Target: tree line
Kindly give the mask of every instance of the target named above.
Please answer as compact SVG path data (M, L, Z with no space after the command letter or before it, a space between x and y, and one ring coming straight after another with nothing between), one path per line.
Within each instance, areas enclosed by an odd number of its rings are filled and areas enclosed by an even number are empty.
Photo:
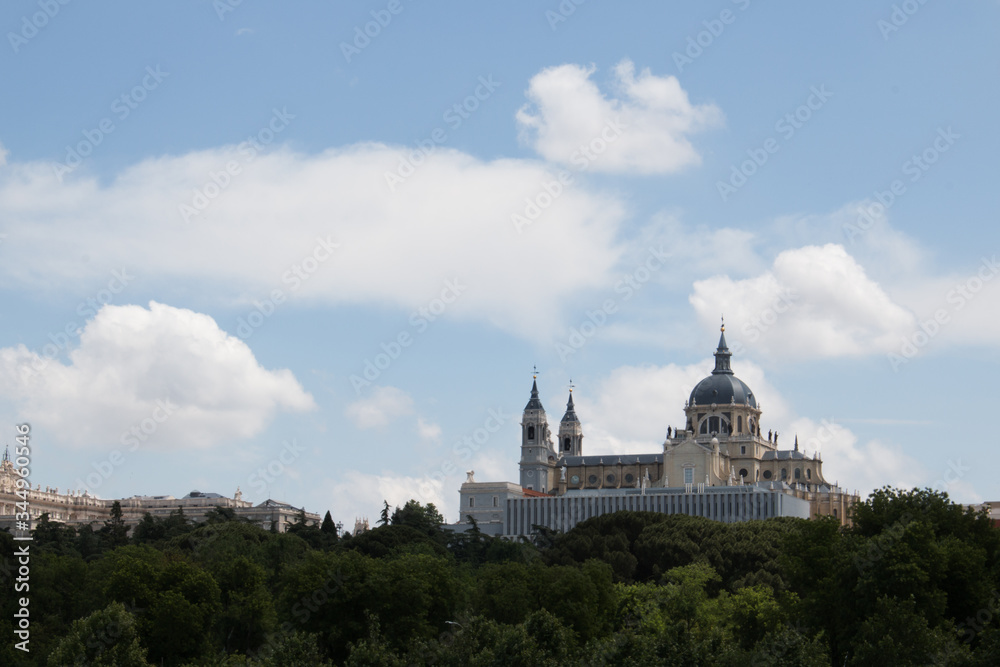
M32 653L13 649L14 595L2 597L0 664L231 667L326 665L514 665L994 665L1000 663L1000 535L985 513L970 511L932 490L900 490L886 487L854 507L849 528L828 517L806 521L786 518L727 524L698 517L624 511L589 519L563 535L538 526L530 540L510 541L487 536L476 526L464 534L444 530L438 509L411 500L398 509L385 505L377 527L356 535L338 535L329 511L320 527L306 525L304 514L286 533L267 531L220 507L202 523L191 523L180 510L163 519L147 515L130 531L115 507L102 528L72 527L43 518L35 525L31 573ZM0 576L12 591L13 538L0 531Z

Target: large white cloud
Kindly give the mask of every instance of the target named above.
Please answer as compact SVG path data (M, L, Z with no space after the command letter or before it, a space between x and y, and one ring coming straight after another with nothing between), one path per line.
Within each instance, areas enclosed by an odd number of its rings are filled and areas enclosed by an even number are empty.
M359 429L367 429L384 427L398 417L413 414L414 409L412 397L402 390L392 386L383 386L374 388L370 396L349 404L344 412ZM418 424L423 422L419 420Z
M736 340L770 356L802 358L852 356L890 351L898 348L900 337L912 331L915 321L911 312L895 302L839 244L829 244L822 246L807 246L780 253L769 270L755 277L739 280L718 276L695 282L690 302L703 322L715 322L724 313Z
M278 288L286 298L304 297L331 303L382 303L415 311L432 307L443 295L449 302L446 315L485 320L506 330L536 337L555 324L568 294L609 283L620 254L617 233L625 211L619 200L571 183L552 200L543 188L557 179L548 166L524 159L483 162L458 151L439 148L391 191L385 178L420 156L406 148L367 143L307 156L283 148L249 157L245 145L148 160L126 169L108 184L84 174L85 166L59 180L50 163L10 164L0 170L0 231L8 234L0 277L2 284L60 289L124 266L150 284L184 281L213 287L208 293L223 299L260 299ZM518 229L511 216L522 215L544 193L546 208L528 212L534 220Z
M41 354L22 346L0 349L0 392L18 406L19 416L43 427L50 438L76 446L121 447L191 448L204 447L259 434L279 410L304 411L315 408L313 399L288 370L268 370L261 367L246 344L222 331L210 316L151 302L148 309L136 305L103 307L82 330L78 346L69 352L67 364L48 349Z
M577 412L585 427L585 449L588 454L622 454L660 451L668 426L677 428L685 425L684 405L696 383L708 376L715 362L707 360L701 363L684 366L673 364L662 366L625 366L615 369L591 391L581 387L576 393ZM766 379L758 366L745 360L734 359L733 366L738 376L750 385L765 411L764 426L787 423L790 411L786 403Z
M687 138L690 134L721 123L723 113L712 104L692 105L677 79L673 76L657 77L646 68L636 76L634 64L625 59L614 68L614 86L619 97L606 97L591 79L596 69L569 64L549 68L532 77L526 94L530 101L516 116L524 137L540 155L551 161L600 172L670 173L700 162L700 156ZM593 144L593 159L580 149Z

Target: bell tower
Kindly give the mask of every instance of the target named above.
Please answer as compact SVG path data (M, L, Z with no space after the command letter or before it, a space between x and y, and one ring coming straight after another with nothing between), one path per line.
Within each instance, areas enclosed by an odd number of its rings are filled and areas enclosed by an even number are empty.
M522 433L520 468L520 483L523 488L545 493L551 491L555 484L555 470L556 456L545 412L539 397L536 373L533 377L531 396L524 410L521 423Z
M558 447L559 457L570 456L582 456L582 443L583 437L582 426L575 412L572 384L571 385L566 412L561 421L558 436Z

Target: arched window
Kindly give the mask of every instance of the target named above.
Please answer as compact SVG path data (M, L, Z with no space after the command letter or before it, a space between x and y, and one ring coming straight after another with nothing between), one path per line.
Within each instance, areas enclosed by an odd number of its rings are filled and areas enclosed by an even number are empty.
M690 467L685 467L683 470L684 483L689 484L693 483L694 469Z
M527 431L527 436L528 440L534 440L535 436L535 428L533 425L529 425Z
M721 432L720 423L719 417L715 416L710 416L709 419L709 432L716 433Z
M743 430L743 423L742 416L738 414L737 421L737 432L742 434Z
M781 472L781 479L785 481L788 477L788 470L782 467Z
M564 438L564 451L569 451L571 448L571 440L569 437L565 437L567 438Z
M806 477L811 480L811 469L807 469L806 472Z
M794 473L794 478L797 480L801 478L801 469L799 468L795 468Z

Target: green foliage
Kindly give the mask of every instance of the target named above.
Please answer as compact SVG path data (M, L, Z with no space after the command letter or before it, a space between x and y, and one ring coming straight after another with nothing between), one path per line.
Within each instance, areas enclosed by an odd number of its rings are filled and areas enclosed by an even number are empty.
M407 526L433 536L444 522L443 517L432 502L424 506L415 500L408 500L402 508L396 508L391 517L391 524Z
M1000 652L1000 534L984 515L966 511L935 491L882 489L854 509L855 525L842 529L836 520L774 520L726 524L695 517L625 512L590 519L565 534L540 530L534 544L492 538L474 526L464 533L445 531L437 508L411 501L391 512L385 505L383 526L340 540L328 512L322 527L308 526L303 515L282 535L218 512L203 524L192 524L179 511L162 520L146 514L128 539L118 508L100 530L67 527L43 517L36 525L31 564L32 654L26 658L0 647L0 664L149 664L230 667L289 665L808 665L996 665ZM10 585L14 544L9 534L0 531L0 576ZM14 600L0 596L0 630L11 636Z
M110 518L104 522L104 525L99 532L102 543L106 549L113 549L127 544L129 528L125 523L121 507L120 502L115 500L110 511Z
M146 650L141 646L135 620L121 603L111 603L106 607L74 622L68 633L48 656L48 666L61 667L68 665L86 664L95 667L150 667L146 659Z

